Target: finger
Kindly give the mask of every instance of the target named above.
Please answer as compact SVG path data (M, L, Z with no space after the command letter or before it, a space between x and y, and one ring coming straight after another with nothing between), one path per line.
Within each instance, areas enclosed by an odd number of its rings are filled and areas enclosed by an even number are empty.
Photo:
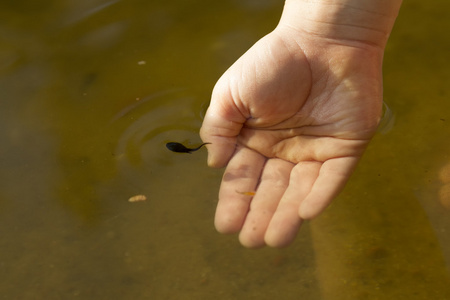
M292 169L290 176L289 184L270 222L265 235L265 241L267 245L274 247L281 247L289 245L294 239L301 225L302 221L298 213L299 206L302 201L310 191L319 173L321 162L301 162Z
M316 181L312 187L311 191L302 202L299 209L299 214L302 219L312 219L321 213L339 193L343 188L351 175L359 160L359 157L343 157L341 158L329 159L323 163Z
M252 191L256 189L266 158L247 148L238 148L228 164L223 177L219 193L219 197L215 219L215 226L218 231L222 233L233 233L237 232L241 229L248 211L251 199L245 192Z
M247 247L252 248L261 247L265 245L264 236L268 225L277 207L279 202L289 183L289 175L294 165L281 159L269 159L264 166L260 181L255 195L251 201L250 208L239 236L241 244Z
M236 145L236 140L246 120L246 118L235 105L233 99L226 86L223 80L219 80L214 89L212 99L209 107L205 115L202 126L200 130L200 135L203 141L209 143L208 148L208 165L212 167L222 167L226 165L234 152Z
M237 135L242 124L227 121L212 113L207 113L200 130L200 136L203 142L208 143L207 147L208 151L208 160L207 162L210 167L224 167L231 157L235 150Z

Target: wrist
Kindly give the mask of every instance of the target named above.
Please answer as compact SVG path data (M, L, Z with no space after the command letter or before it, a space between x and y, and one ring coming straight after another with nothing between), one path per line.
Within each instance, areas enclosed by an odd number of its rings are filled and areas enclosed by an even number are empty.
M348 45L354 44L358 46L364 45L384 48L390 34L399 10L401 4L401 0L286 0L282 16L278 27L287 27L296 31L304 37L307 36L328 40L333 43L342 43Z

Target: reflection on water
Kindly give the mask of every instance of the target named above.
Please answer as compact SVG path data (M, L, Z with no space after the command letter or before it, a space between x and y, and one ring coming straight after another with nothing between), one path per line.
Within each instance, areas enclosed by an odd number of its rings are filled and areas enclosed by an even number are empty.
M450 210L450 161L447 165L443 166L439 173L439 180L441 185L439 189L439 199L441 203L441 204L445 209Z
M283 2L271 0L221 1L213 4L203 1L154 3L139 0L121 1L92 1L0 2L0 235L0 299L211 299L446 299L450 298L448 267L450 263L450 213L448 209L449 121L449 92L446 83L450 74L445 45L450 45L446 32L448 18L439 18L447 2L440 0L423 12L425 4L415 0L406 2L386 53L385 78L385 98L397 120L386 134L377 135L347 189L322 217L305 225L295 243L287 250L264 249L252 251L239 247L236 237L219 236L213 229L213 218L221 171L206 168L206 151L201 150L192 155L174 153L167 150L164 143L171 141L193 144L199 142L198 131L213 84L225 69L247 48L276 25ZM135 195L145 195L146 201L128 202ZM427 47L438 44L443 48Z

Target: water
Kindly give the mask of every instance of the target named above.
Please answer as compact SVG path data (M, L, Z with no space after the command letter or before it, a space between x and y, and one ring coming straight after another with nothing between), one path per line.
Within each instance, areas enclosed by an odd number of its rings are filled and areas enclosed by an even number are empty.
M212 4L206 1L152 3L148 1L66 1L0 3L0 236L0 299L246 299L449 299L450 225L448 186L450 179L445 169L450 163L450 108L448 83L450 78L449 50L447 1L436 1L431 5L414 0L405 3L387 48L385 60L385 100L396 119L392 128L377 135L344 192L321 217L305 225L294 244L286 249L246 250L238 244L236 236L221 236L213 228L214 209L222 170L207 169L205 149L189 155L172 153L165 148L166 141L177 141L194 144L199 142L198 131L214 83L227 67L252 44L276 25L283 3L278 1L222 1ZM146 195L146 201L132 203L127 200L134 195Z

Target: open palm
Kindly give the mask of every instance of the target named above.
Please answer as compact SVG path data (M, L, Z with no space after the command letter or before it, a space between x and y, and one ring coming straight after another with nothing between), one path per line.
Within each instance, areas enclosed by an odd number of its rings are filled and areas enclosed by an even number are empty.
M211 143L208 147L208 165L215 167L226 167L220 190L215 222L217 230L224 233L240 232L240 242L249 247L287 245L294 239L303 219L313 218L325 209L345 185L376 129L381 111L382 95L381 70L382 50L368 45L359 45L305 37L293 39L289 28L278 28L258 42L233 65L220 79L214 89L210 106L207 111L201 131L203 141Z

